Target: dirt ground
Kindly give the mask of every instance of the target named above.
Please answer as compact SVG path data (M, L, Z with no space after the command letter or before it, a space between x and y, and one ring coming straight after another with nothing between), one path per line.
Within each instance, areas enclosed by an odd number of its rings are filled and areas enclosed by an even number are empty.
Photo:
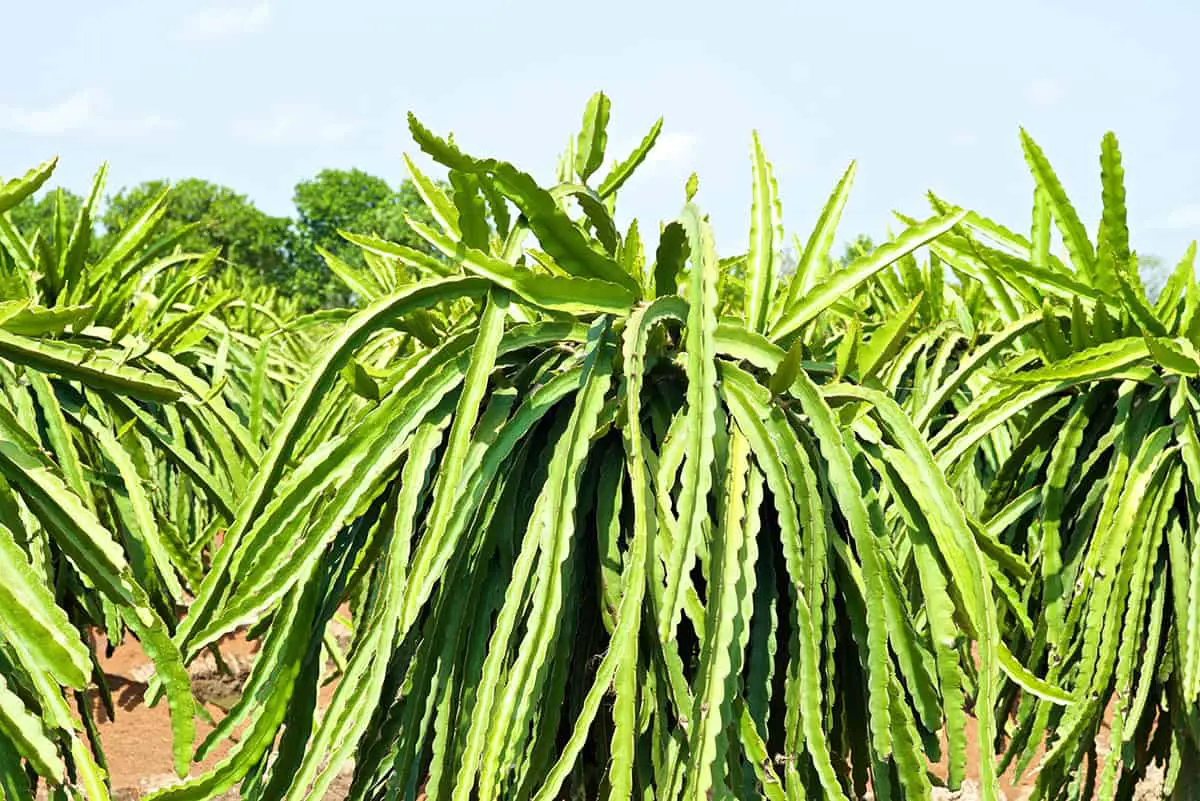
M92 700L110 770L115 801L134 801L147 792L178 781L173 772L170 725L166 704L161 703L152 708L145 705L144 696L152 667L137 642L131 639L117 647L111 657L105 655L106 643L102 637L97 642L98 658L107 678L116 708L115 720L106 715L96 692L92 691ZM189 668L195 694L216 721L238 696L241 685L253 661L256 645L237 635L223 640L219 650L234 676L223 675L208 654L200 658ZM973 761L968 767L968 778L960 792L935 790L935 801L953 799L972 801L978 798L978 763ZM1035 777L1031 769L1019 784L1014 784L1011 776L1001 777L1001 788L1007 801L1020 801L1028 796ZM1154 777L1140 788L1136 801L1150 801L1161 797L1161 777ZM218 762L227 750L223 745L204 761L193 766L192 775L196 775ZM342 798L348 786L347 776L337 780L325 798L331 801ZM976 730L972 724L968 730L968 754L977 754ZM329 684L321 689L320 706L327 705L335 685ZM202 721L198 721L198 742L212 729ZM235 790L228 798L237 799Z
M165 701L149 708L145 702L146 684L154 669L136 640L130 638L118 646L111 656L106 656L107 641L99 635L96 645L97 656L113 697L115 716L109 718L96 690L89 692L108 763L115 801L132 801L151 791L180 781L174 773L169 715ZM211 655L203 654L189 668L194 694L214 720L220 720L237 698L255 657L257 645L236 634L221 641L220 651L230 673L220 671ZM218 746L203 762L193 764L191 775L195 776L218 763L228 751L228 743ZM326 797L330 799L343 797L349 782L337 780ZM327 706L336 685L330 683L320 690L319 706ZM201 742L213 727L197 719L197 743ZM228 797L237 799L235 790Z

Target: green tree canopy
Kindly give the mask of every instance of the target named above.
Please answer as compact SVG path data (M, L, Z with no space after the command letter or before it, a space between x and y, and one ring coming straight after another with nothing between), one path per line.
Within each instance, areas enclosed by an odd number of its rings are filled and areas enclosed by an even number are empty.
M83 203L83 198L69 190L60 188L43 193L38 199L30 198L11 209L9 213L14 224L24 236L30 237L35 230L40 230L43 236L53 237L54 231L56 206L60 194L63 207L63 214L68 228L73 224Z
M868 235L860 233L851 241L845 244L843 255L837 262L842 266L844 266L863 256L870 254L876 247L872 238Z
M1169 264L1159 256L1152 254L1137 254L1137 263L1139 275L1143 283L1148 298L1153 301L1157 301L1158 297L1164 288L1173 270L1173 265Z
M180 248L192 252L220 251L221 266L231 265L298 298L304 307L342 305L352 301L347 288L330 272L317 248L322 248L355 265L363 265L361 250L341 237L340 231L370 234L428 252L429 248L406 223L406 214L432 225L433 219L411 181L405 180L395 189L383 179L359 170L326 169L295 187L296 219L269 215L233 189L196 178L177 181L154 180L123 188L108 197L99 221L102 232L92 250L103 250L165 190L170 188L165 214L157 234L170 237L188 229L179 239ZM52 191L18 205L10 211L13 222L27 236L40 229L43 237L53 237L57 193ZM60 189L67 224L72 224L83 202L79 194Z
M171 189L166 214L159 230L162 235L171 235L186 225L193 227L179 242L184 250L200 252L218 248L225 263L236 265L270 282L287 287L291 279L291 269L289 264L290 234L288 218L270 216L259 209L246 197L229 188L191 177L174 183L161 180L148 181L120 191L109 198L101 220L106 230L106 237L115 236L167 187Z
M433 220L411 181L405 179L396 190L383 179L357 169L325 169L311 179L300 182L295 188L294 199L296 210L296 279L298 289L321 297L328 304L345 303L348 297L347 289L331 274L316 248L320 247L353 264L362 264L361 251L340 236L339 231L376 235L411 247L427 250L427 246L405 222L405 214L431 224Z

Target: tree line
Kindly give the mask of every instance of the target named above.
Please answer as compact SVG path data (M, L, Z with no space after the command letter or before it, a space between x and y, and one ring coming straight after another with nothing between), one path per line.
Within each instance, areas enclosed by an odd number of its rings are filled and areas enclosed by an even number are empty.
M341 238L339 230L370 234L423 250L428 249L407 224L406 215L432 224L432 217L408 178L397 186L359 169L324 169L312 178L300 181L293 190L294 217L274 216L260 209L244 193L197 177L175 181L153 180L123 188L107 197L91 247L94 253L104 252L131 220L164 190L170 188L170 199L158 232L164 236L180 235L178 245L186 252L219 251L219 269L238 268L296 298L307 308L345 305L352 301L349 292L328 269L321 249L355 265L362 262L361 250ZM56 213L60 220L74 220L84 198L62 187L11 209L12 222L23 232L40 231L42 237L54 237Z

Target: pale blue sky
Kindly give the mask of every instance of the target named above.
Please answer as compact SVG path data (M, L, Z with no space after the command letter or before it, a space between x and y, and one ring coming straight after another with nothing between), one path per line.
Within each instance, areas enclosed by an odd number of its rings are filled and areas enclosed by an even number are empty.
M10 176L53 154L62 154L59 182L80 192L101 160L111 161L111 187L151 178L196 176L233 186L273 213L290 213L292 186L321 168L357 166L396 182L405 175L400 153L413 150L403 120L410 108L436 132L452 131L468 152L506 158L547 179L591 92L603 88L613 100L612 155L623 154L660 113L666 120L660 155L624 190L621 217L641 216L644 230L678 211L686 176L695 169L723 251L745 247L748 224L750 129L759 129L780 183L786 228L803 236L848 159L858 158L860 172L840 234L883 233L893 208L923 216L927 187L1022 230L1028 226L1031 186L1017 139L1021 124L1043 145L1092 231L1099 211L1098 152L1103 131L1116 130L1124 152L1135 249L1174 261L1200 230L1200 6L1197 0L1008 2L627 2L416 2L281 0L105 0L6 0L3 14L5 79L0 90L0 175Z

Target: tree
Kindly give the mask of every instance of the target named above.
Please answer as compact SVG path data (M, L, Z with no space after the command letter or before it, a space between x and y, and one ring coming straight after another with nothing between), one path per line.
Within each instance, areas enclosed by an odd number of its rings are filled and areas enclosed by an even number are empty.
M359 170L325 169L313 178L300 183L295 187L294 202L297 212L296 224L295 281L306 292L321 297L327 305L348 302L348 291L330 272L316 248L321 247L349 263L362 264L361 250L342 238L339 231L374 235L418 249L427 250L427 246L405 221L405 214L432 225L433 219L410 180L406 180L395 190L383 179Z
M1138 255L1137 259L1138 274L1142 281L1147 297L1152 301L1156 301L1171 274L1171 267L1160 257L1156 255Z
M838 260L838 264L843 267L863 256L870 254L875 248L873 240L869 235L860 233L850 242L845 245L842 257Z
M64 218L68 228L73 224L83 203L83 198L66 189L59 188L42 194L38 199L29 198L9 211L13 223L26 238L32 237L33 231L40 230L43 236L53 238L54 234L56 205L61 194Z
M166 213L158 231L164 235L175 233L185 226L195 226L178 242L184 250L196 252L219 249L223 263L236 265L272 283L288 288L291 280L290 249L290 221L286 218L271 216L260 210L246 197L229 188L191 177L172 184L162 180L149 181L120 191L109 199L101 220L106 230L105 239L114 237L166 188L170 187Z

